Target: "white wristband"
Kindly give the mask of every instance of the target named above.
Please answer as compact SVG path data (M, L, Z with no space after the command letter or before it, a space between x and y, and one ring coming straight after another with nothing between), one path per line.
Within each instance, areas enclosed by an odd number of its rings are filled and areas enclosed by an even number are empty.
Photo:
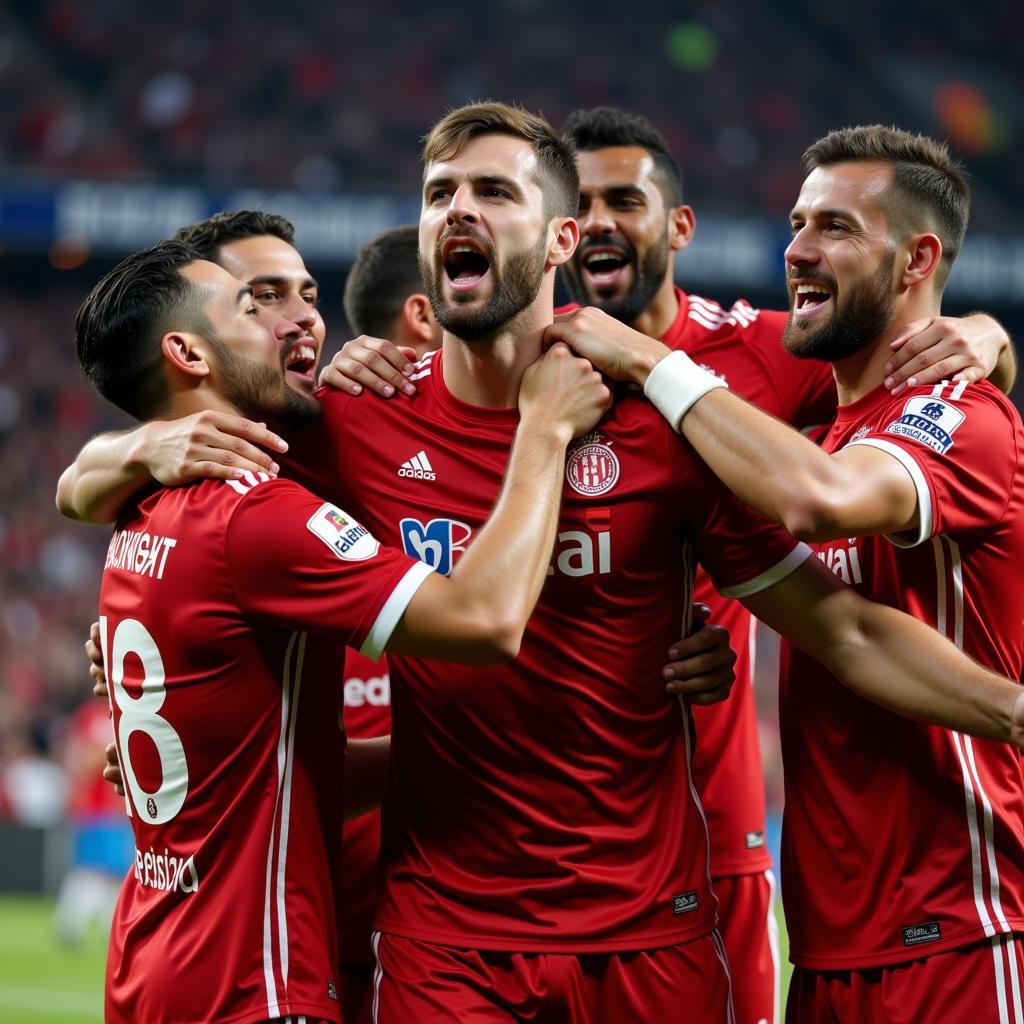
M678 433L682 420L693 404L709 391L718 388L727 388L725 381L711 372L697 365L682 351L673 351L654 366L644 386L644 394Z

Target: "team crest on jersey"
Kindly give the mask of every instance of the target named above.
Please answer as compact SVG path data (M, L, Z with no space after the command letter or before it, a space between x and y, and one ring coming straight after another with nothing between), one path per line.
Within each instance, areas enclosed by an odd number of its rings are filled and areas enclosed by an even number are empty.
M351 561L363 561L375 556L379 548L379 543L368 530L343 511L330 503L324 503L307 523L307 528L330 548L338 558Z
M410 556L420 560L442 575L448 575L452 569L457 556L464 552L473 530L464 522L447 519L434 519L425 524L414 518L403 518L399 523L404 551Z
M938 398L918 395L909 399L905 404L902 415L885 428L886 432L914 439L941 454L945 454L953 445L953 434L965 419L965 414L958 408Z
M606 493L616 484L620 474L620 465L617 457L612 450L609 442L605 442L601 434L595 431L585 435L576 442L568 454L566 469L566 479L570 486L578 493L585 496L594 496Z

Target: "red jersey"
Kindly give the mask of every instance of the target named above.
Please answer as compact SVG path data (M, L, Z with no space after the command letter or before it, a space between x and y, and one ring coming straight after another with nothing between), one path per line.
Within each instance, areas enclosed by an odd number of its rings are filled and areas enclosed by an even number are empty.
M356 520L289 481L258 479L250 473L245 482L209 481L151 493L122 516L108 550L100 598L100 625L116 738L136 845L135 866L126 879L115 911L107 973L106 1020L115 1024L212 1021L253 1022L295 1014L338 1021L335 981L336 958L331 882L340 823L344 741L338 726L338 685L346 641L378 653L428 569L395 549L384 549Z
M114 739L109 709L100 702L92 699L76 709L69 722L67 769L69 785L68 814L77 821L102 818L120 817L123 812L123 804L111 785L102 778L102 771L105 764L105 748Z
M344 823L339 872L335 880L335 897L338 927L339 962L342 966L373 963L371 936L377 889L377 869L380 845L380 813L375 810ZM351 738L371 738L389 734L391 727L390 683L386 659L372 660L350 649L346 655L344 690L344 720L346 733Z
M721 596L703 570L698 569L694 599L711 607L711 621L726 628L737 657L734 687L729 699L713 706L693 708L698 737L693 759L693 776L704 806L711 840L711 871L714 878L762 871L772 866L765 838L765 804L762 763L753 685L756 621L739 602ZM718 303L675 289L678 306L676 318L660 340L670 348L684 351L691 359L725 380L733 393L800 430L833 421L838 396L829 363L799 359L786 352L781 338L789 313L754 309L742 299L726 311Z
M808 550L737 502L646 400L626 391L597 429L574 444L568 459L559 532L546 586L515 662L487 669L392 657L393 750L383 814L382 881L376 926L383 931L440 944L525 951L625 950L675 944L707 933L714 924L705 823L687 771L691 738L683 704L666 698L661 672L666 652L689 614L694 563L703 560L720 586L755 590L770 585L802 561ZM518 419L518 411L474 408L450 395L441 376L442 356L437 352L420 363L417 395L388 402L360 402L337 392L323 393L324 415L292 439L292 457L305 457L303 471L324 495L345 495L375 533L447 573L485 521L498 494Z
M895 715L845 689L814 660L793 649L784 649L780 695L786 795L783 849L783 885L793 960L800 966L823 970L864 968L912 960L1024 928L1024 782L1019 751L1006 744L977 739ZM990 384L961 384L917 388L893 398L881 386L840 412L822 447L831 453L851 444L876 446L900 460L917 487L921 526L913 536L852 538L813 545L825 564L867 597L898 608L937 629L977 661L1011 678L1020 678L1024 662L1024 466L1024 429L1011 403Z

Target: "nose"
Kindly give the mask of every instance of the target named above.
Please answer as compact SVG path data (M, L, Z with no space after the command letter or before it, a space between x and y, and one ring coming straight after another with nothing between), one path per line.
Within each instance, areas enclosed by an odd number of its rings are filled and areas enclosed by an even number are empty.
M818 256L816 248L812 245L808 226L804 226L798 230L785 250L784 259L788 267L797 267L811 265L817 262Z
M303 332L308 332L316 322L318 314L316 307L307 302L301 295L293 295L282 312L283 317L303 329Z
M611 234L616 231L616 224L608 204L599 199L592 200L584 212L580 213L578 220L580 226L581 234L592 237Z
M449 227L457 226L461 224L468 224L475 225L479 219L479 213L473 197L472 188L465 183L456 189L451 198L446 215L446 222Z
M306 330L293 320L286 316L277 314L273 314L274 320L271 326L275 339L279 341L286 341L290 339L299 337L305 334Z

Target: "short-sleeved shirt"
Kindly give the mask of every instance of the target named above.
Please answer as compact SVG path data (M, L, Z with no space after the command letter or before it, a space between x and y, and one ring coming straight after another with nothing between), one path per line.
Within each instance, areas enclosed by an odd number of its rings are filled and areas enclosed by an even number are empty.
M121 1024L230 1020L242 1024L293 1014L338 1021L332 881L340 826L344 738L338 727L339 684L346 641L377 655L429 568L399 551L385 548L352 516L291 482L250 476L239 482L210 481L152 492L123 514L109 546L100 597L100 625L116 739L136 846L134 867L126 878L115 910L107 972L106 1021Z
M692 736L685 707L666 697L660 671L689 614L694 565L701 560L721 587L758 590L785 576L808 551L737 501L640 395L625 389L608 416L569 451L560 522L548 580L516 661L497 667L465 667L391 656L393 758L383 810L382 886L376 924L383 931L453 946L530 951L627 950L673 944L707 933L714 925L705 822L688 771ZM323 394L324 415L292 440L293 469L328 498L345 499L375 533L447 574L484 523L499 492L518 420L516 409L482 409L462 403L445 387L441 352L419 363L417 395L388 402L363 402L335 392Z
M783 887L794 963L814 969L856 969L906 961L1024 928L1024 781L1018 749L905 719L853 694L830 676L818 662L795 650L785 649L780 694L786 793L783 857ZM879 448L903 464L917 491L920 527L911 534L842 539L813 545L825 565L867 597L900 609L936 629L977 661L1009 678L1020 679L1024 661L1024 475L1021 463L1024 439L1020 418L1007 398L986 382L915 388L894 398L880 387L840 411L823 447L831 453L853 444Z
M736 680L729 699L714 706L693 708L698 738L693 760L693 775L704 806L711 839L711 868L713 877L762 872L772 866L765 835L765 802L762 763L753 685L756 621L740 603L720 595L704 571L698 568L694 598L711 608L710 621L727 628L737 660L734 668ZM743 299L726 309L714 301L676 289L677 315L660 340L724 379L731 391L759 408L801 430L833 422L838 397L830 365L823 362L797 358L786 351L781 340L788 313L756 309Z

